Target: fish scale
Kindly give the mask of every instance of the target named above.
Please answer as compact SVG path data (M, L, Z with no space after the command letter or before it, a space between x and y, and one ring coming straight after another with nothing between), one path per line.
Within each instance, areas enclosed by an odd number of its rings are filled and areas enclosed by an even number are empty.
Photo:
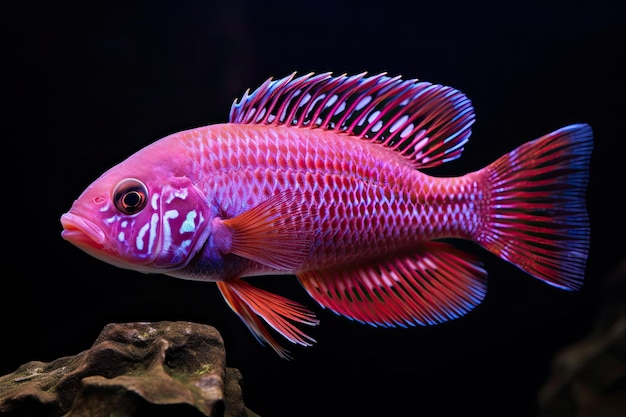
M78 198L62 217L63 237L92 256L119 267L147 273L160 273L179 278L215 282L222 296L259 342L269 345L280 357L289 358L289 352L274 337L276 333L295 345L310 346L316 341L300 327L318 325L315 314L304 306L253 285L247 280L260 275L295 275L308 295L324 308L355 321L374 326L397 327L432 325L461 317L479 305L486 295L486 272L477 256L457 248L451 240L469 240L545 283L566 290L578 290L583 284L589 245L589 224L585 201L593 139L591 127L583 123L569 125L521 145L481 169L453 177L433 177L421 171L459 158L471 134L475 114L469 98L454 88L422 81L362 73L357 75L307 74L296 77L296 73L278 80L270 79L232 104L228 122L178 132L153 142L102 174Z
M202 138L205 155L214 155L205 163L220 174L211 176L211 181L206 183L206 194L216 196L213 204L222 215L230 218L238 215L271 196L287 190L301 192L305 198L299 204L312 206L305 211L315 211L319 215L311 220L309 232L317 243L298 271L323 268L354 261L363 256L376 257L408 249L420 241L452 237L466 237L479 219L469 209L474 199L470 194L460 192L462 188L475 189L472 177L440 178L429 176L414 169L403 159L398 158L397 163L390 163L398 154L382 147L377 153L367 149L372 143L355 140L347 146L337 140L336 136L327 132L308 132L305 140L299 135L281 133L287 129L252 126L230 126L228 136L218 126L211 130L207 129ZM212 130L219 132L224 137L216 137ZM315 154L315 160L306 157ZM322 160L324 165L313 163Z

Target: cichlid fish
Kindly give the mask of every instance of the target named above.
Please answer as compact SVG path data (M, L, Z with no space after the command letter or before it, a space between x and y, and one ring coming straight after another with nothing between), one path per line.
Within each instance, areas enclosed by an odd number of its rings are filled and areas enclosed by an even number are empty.
M243 278L261 275L294 274L311 297L324 308L359 322L386 327L438 324L459 317L476 307L485 297L487 274L478 258L451 245L449 237L472 241L544 282L569 291L582 287L589 246L589 225L585 199L593 141L591 128L584 123L567 126L518 147L482 169L456 177L435 177L421 171L460 158L475 119L472 104L464 94L451 87L387 76L311 74L296 77L296 73L281 79L271 79L233 103L228 123L211 125L175 133L146 146L97 178L61 217L62 237L96 258L122 268L188 279L216 282L225 300L262 344L267 343L284 359L289 351L278 343L264 322L292 343L309 346L316 341L297 326L319 324L313 312L298 303L253 286Z

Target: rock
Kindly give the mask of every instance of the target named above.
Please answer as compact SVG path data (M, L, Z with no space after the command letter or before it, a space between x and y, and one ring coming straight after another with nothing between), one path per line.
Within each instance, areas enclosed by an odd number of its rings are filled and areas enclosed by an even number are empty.
M91 348L74 356L61 358L49 363L34 361L22 365L13 373L0 378L0 414L15 416L107 417L113 415L120 417L155 416L176 416L251 417L256 415L245 408L240 384L242 377L238 370L225 367L225 352L221 335L214 327L187 322L108 324L103 330Z
M605 278L600 305L602 307L592 331L587 337L567 347L555 357L551 374L539 393L539 417L622 417L626 415L626 258Z

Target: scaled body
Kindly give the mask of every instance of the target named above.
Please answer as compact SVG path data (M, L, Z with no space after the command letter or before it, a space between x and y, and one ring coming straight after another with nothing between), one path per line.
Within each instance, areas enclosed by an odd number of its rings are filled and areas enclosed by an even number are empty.
M299 130L293 128L240 125L216 125L174 135L159 144L179 154L186 153L195 175L188 175L206 197L211 209L211 218L231 219L252 209L272 197L283 196L306 217L298 221L297 232L309 245L301 248L307 256L296 256L302 263L289 265L288 273L328 268L366 258L386 256L390 253L412 248L417 242L445 237L468 237L476 228L483 197L473 176L453 178L436 178L422 173L396 152L350 137L338 138L334 132ZM221 274L201 270L202 258L175 274L182 277L189 274L199 279L221 280L233 278L232 271L226 270ZM262 265L247 264L247 270L238 270L236 275L242 276L268 272ZM215 242L221 253L228 253L231 249L226 242ZM220 222L213 222L213 228L225 228ZM283 267L271 272L282 272ZM222 230L220 237L229 232Z

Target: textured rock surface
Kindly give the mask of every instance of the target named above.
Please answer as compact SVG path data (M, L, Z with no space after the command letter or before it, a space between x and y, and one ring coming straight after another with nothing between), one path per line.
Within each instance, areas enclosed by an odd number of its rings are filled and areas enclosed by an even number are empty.
M588 337L570 346L557 355L554 361L552 373L540 394L540 417L626 417L626 259L606 278L600 312L594 328Z
M222 339L218 331L213 327L187 322L158 322L148 323L109 324L103 330L91 348L74 356L61 358L49 363L33 361L20 366L14 373L0 377L0 411L1 415L28 416L100 417L109 416L125 417L146 415L250 417L255 415L244 406L240 384L241 376L238 370L225 367L225 352Z

